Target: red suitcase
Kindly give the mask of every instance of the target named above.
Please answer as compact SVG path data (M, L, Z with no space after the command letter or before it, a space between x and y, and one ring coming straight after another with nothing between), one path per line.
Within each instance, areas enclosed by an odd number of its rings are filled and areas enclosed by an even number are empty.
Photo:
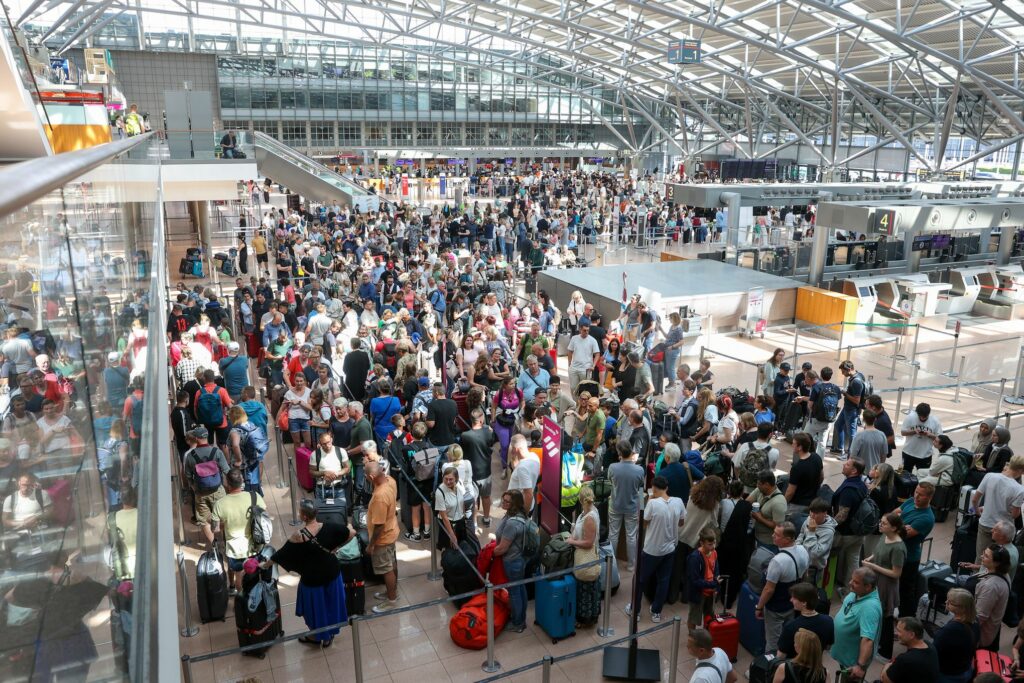
M975 668L978 675L985 673L991 672L1001 676L1004 681L1011 681L1013 676L1010 667L1012 662L1011 658L992 651L984 650L977 650L975 658Z
M733 663L737 662L739 645L740 627L739 621L732 613L723 612L714 616L705 618L704 628L711 633L713 646L722 649ZM723 576L724 582L721 591L722 596L727 595L728 577Z

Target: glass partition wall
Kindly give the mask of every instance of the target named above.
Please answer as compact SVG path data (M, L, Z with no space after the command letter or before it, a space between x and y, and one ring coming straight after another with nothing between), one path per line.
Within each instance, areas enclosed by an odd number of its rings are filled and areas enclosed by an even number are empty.
M154 561L158 548L156 470L167 453L150 445L166 439L166 374L145 369L157 367L164 345L150 340L162 341L162 266L154 269L154 244L162 244L158 165L128 160L127 143L113 143L104 162L102 147L20 164L0 171L0 186L36 199L0 215L0 492L2 499L2 535L0 549L0 681L49 681L60 675L76 680L156 680L150 654L155 631ZM80 175L42 193L32 165L41 162L83 170Z

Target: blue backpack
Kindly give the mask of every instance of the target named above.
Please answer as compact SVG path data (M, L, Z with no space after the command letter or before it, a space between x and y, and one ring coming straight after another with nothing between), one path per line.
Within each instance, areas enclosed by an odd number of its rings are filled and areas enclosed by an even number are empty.
M132 428L135 434L141 438L143 426L144 400L132 395L131 399L130 420Z
M247 469L254 469L269 450L269 440L258 426L250 422L247 422L234 428L239 432L240 440L240 446L245 464Z
M839 401L842 393L838 386L829 383L822 389L820 400L820 408L816 417L830 423L835 421L839 412Z
M217 388L212 392L208 392L204 386L200 391L200 395L196 403L196 412L198 422L204 425L221 426L224 416L219 389Z

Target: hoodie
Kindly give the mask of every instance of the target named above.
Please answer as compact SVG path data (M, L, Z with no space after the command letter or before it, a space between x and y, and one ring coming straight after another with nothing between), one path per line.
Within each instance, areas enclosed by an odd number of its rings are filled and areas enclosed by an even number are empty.
M812 532L808 530L809 516L804 523L796 540L796 545L801 545L807 550L810 561L810 565L820 570L826 566L835 535L837 524L833 516L827 515L823 523Z

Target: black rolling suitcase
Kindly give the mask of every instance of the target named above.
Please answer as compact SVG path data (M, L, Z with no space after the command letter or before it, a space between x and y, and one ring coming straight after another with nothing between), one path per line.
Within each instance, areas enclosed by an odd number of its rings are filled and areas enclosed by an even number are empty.
M197 563L197 592L200 617L202 623L225 620L228 606L228 593L227 576L223 562L217 550L213 549L202 554Z
M188 276L192 275L192 261L187 258L181 258L179 265L179 275L183 275Z
M317 484L314 490L315 502L317 509L317 519L323 523L331 522L343 526L347 525L347 499L344 485L340 484L336 487L332 487L321 484Z
M239 647L263 643L270 643L283 635L281 612L281 604L276 581L265 575L264 570L253 574L244 575L241 593L235 597L234 611ZM266 648L247 651L244 654L261 658L265 656ZM265 593L259 600L249 601L256 589ZM268 601L273 598L273 611L268 612Z
M962 562L974 563L976 556L976 548L978 529L978 515L967 515L960 526L956 529L952 543L952 550L950 560L950 565L955 568Z
M479 589L482 585L475 569L470 563L475 564L479 549L476 544L468 540L463 540L460 544L461 553L453 548L445 550L441 558L442 576L443 585L449 596L458 595ZM465 600L454 601L457 607L461 607Z
M365 576L362 558L362 548L358 538L353 538L350 542L341 548L338 552L342 575L345 585L347 611L350 616L365 614L366 595L365 590Z

